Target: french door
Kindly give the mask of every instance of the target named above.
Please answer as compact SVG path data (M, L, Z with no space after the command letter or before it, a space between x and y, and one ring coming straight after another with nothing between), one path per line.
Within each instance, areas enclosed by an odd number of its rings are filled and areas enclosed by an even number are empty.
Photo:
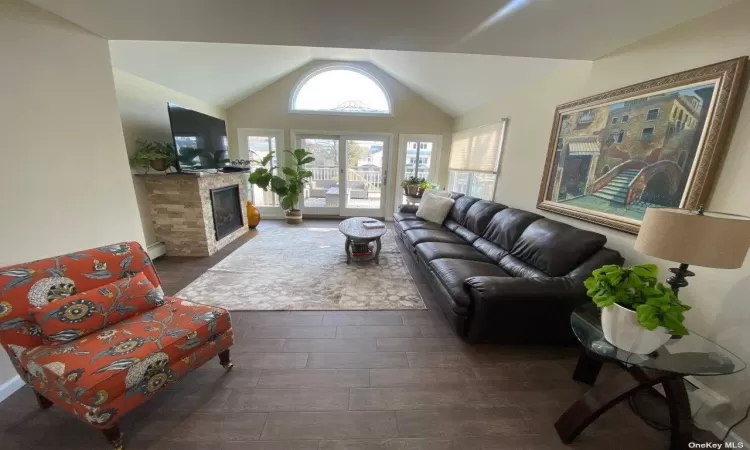
M399 137L399 151L397 177L394 181L397 185L402 181L413 177L422 178L433 184L437 184L438 180L439 163L442 146L442 136L438 135L414 134L401 134ZM402 189L397 186L395 204L397 205L406 203Z
M390 136L378 134L350 134L300 133L294 135L296 148L303 148L313 153L316 161L306 166L314 175L304 191L303 210L305 215L363 216L384 217L386 208L386 193Z
M242 160L250 160L259 161L270 152L274 152L272 165L278 168L273 172L278 175L284 160L284 131L275 129L258 129L238 128L239 152L238 157ZM284 213L281 208L279 198L269 190L265 191L257 186L251 185L247 182L248 196L263 217L283 217ZM251 170L257 168L258 164L251 164Z

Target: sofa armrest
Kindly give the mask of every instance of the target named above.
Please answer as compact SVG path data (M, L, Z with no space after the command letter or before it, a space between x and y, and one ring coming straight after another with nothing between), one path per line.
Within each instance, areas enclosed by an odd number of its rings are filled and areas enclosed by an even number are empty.
M472 306L473 314L466 338L471 342L484 342L566 344L574 343L575 339L570 326L570 316L575 307L586 302L585 288L570 277L542 278L524 278L477 276L468 278L465 282L472 298Z
M401 205L399 208L399 212L406 213L416 213L418 209L419 205L412 205L406 204L408 205Z
M541 278L520 278L508 277L476 276L466 279L465 284L475 301L500 301L504 302L515 301L534 301L555 300L559 301L574 300L580 300L585 297L585 287L569 277Z

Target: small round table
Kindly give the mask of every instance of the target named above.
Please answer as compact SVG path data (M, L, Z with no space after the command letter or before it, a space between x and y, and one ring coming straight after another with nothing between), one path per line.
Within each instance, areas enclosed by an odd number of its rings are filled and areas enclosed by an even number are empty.
M692 437L692 417L687 393L682 378L687 375L712 376L732 374L747 367L741 359L725 348L693 332L679 339L672 339L653 353L646 355L632 353L613 346L603 336L599 310L591 303L576 308L571 317L571 326L583 349L573 376L574 380L593 386L560 417L554 425L563 443L569 444L593 421L613 406L641 390L662 384L665 393L670 415L671 441L670 450L687 449ZM605 362L617 363L626 370L605 383L594 386L599 371Z
M345 249L347 257L346 263L349 264L354 257L354 261L367 261L374 260L376 264L379 264L379 256L381 249L381 237L385 234L387 230L384 223L375 219L364 217L354 217L342 221L339 225L340 232L346 236ZM367 246L373 240L375 243L375 252L369 256L361 257L352 256L352 246L363 245ZM367 223L381 226L374 228L368 228L363 225L366 223Z

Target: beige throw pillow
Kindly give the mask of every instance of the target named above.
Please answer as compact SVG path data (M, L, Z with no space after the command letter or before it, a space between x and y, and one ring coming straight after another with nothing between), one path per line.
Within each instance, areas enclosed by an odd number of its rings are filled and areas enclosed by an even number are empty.
M422 196L416 216L434 223L442 224L448 214L454 203L453 199L430 194Z

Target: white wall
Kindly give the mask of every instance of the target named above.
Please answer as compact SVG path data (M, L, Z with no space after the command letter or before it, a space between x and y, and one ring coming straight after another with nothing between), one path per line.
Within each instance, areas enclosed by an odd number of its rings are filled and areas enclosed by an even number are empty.
M742 1L711 14L684 24L640 42L592 63L590 68L575 68L556 71L542 80L472 111L457 119L456 131L496 121L501 118L510 118L496 198L510 206L531 210L535 209L555 106L559 104L589 95L712 63L750 54L750 28L747 23L750 13L750 2ZM695 308L686 315L691 329L718 341L741 356L746 361L750 361L750 297L750 261L746 260L744 268L736 270L721 270L693 267L696 277L689 279L690 286L680 291L681 299ZM750 215L750 106L750 95L745 94L740 100L742 110L709 206L711 210ZM646 257L633 249L634 236L550 213L537 211L572 225L606 234L609 240L609 246L623 253L629 264L657 261L666 277L666 269L677 264ZM750 372L745 371L735 375L703 379L711 387L731 398L737 408L745 408L750 400ZM738 430L746 439L750 438L750 424L746 423ZM723 418L725 423L732 423L741 414L736 411Z
M0 0L0 132L0 257L0 267L125 240L144 242L118 114L108 46L106 41L68 22L19 0ZM0 384L16 375L3 351L0 360Z
M440 161L438 182L444 185L447 180L447 155L450 145L454 119L434 105L415 93L395 79L372 64L363 62L345 64L356 64L379 80L390 96L392 104L393 115L389 117L325 115L289 113L289 101L291 93L298 81L305 75L316 68L331 63L330 61L315 61L306 65L228 108L229 143L235 158L238 147L237 128L261 128L284 129L286 148L292 148L294 144L290 139L290 130L346 131L392 133L394 137L390 160L390 174L395 174L397 169L398 139L399 134L431 134L443 136L443 156ZM388 198L395 198L395 186L402 179L390 176Z
M167 103L172 103L216 117L226 120L226 110L199 100L187 95L139 77L114 67L114 78L120 115L128 157L134 155L137 150L135 143L137 139L154 140L172 142L171 128L168 114ZM140 218L147 245L158 243L150 214L147 194L143 180L138 177L132 177L140 214ZM133 170L134 173L143 171Z

